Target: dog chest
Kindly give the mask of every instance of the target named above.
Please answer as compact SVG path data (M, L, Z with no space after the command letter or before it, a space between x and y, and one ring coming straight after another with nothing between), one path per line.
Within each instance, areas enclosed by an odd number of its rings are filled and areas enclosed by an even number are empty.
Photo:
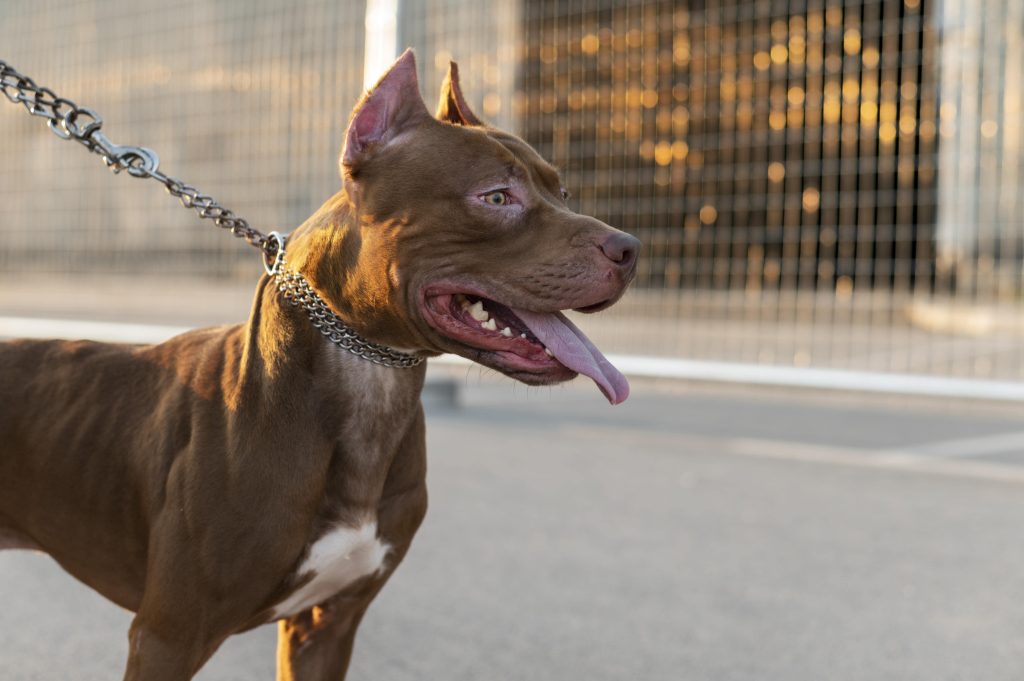
M376 521L356 527L339 526L320 537L310 548L307 556L293 577L297 581L309 580L274 607L272 619L291 616L320 603L335 595L354 581L377 572L383 568L390 548L378 538Z

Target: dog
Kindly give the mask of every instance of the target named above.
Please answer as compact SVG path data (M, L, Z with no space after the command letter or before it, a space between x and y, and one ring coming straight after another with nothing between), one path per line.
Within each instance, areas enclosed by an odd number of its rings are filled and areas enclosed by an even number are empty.
M640 244L635 238L569 209L558 172L520 138L485 125L467 106L453 62L433 116L419 95L414 56L407 50L353 109L341 157L342 188L288 238L276 268L260 279L246 324L192 331L154 346L23 340L0 343L0 547L44 550L70 574L133 613L124 680L181 681L191 678L229 635L278 621L278 681L337 681L345 676L358 624L370 603L402 560L426 511L424 414L420 402L426 358L453 352L531 385L555 384L585 373L613 404L626 399L629 384L561 310L595 312L617 302L634 276Z

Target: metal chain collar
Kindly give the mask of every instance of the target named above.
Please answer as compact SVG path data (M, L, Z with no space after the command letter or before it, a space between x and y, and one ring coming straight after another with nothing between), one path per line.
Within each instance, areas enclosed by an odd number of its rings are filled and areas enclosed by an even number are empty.
M200 218L213 220L215 224L263 251L265 262L273 261L283 242L281 238L268 237L249 225L247 221L221 205L216 199L181 181L159 171L159 158L155 152L145 147L115 145L101 131L103 120L94 110L79 106L70 100L59 96L48 88L39 86L30 78L20 73L4 61L0 59L0 91L10 102L22 104L30 114L47 119L47 125L54 134L65 140L73 139L103 158L106 165L115 173L125 171L133 177L154 179L163 184L169 193L179 199L184 207L194 209Z
M292 305L301 306L306 312L313 325L332 342L350 353L379 365L400 368L412 368L423 362L423 358L395 350L386 346L373 343L363 338L336 315L300 273L288 269L283 258L279 257L275 264L275 270L272 274L277 282L277 288Z

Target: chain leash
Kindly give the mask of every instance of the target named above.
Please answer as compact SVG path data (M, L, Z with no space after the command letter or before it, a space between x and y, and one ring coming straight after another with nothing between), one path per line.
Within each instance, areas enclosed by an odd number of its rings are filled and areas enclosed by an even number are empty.
M278 253L283 247L283 238L275 233L268 236L250 226L248 222L223 206L212 196L201 193L198 189L160 171L158 154L145 147L116 145L102 132L103 120L94 110L79 106L69 99L59 96L49 88L39 86L30 78L20 73L4 61L0 59L0 91L10 102L22 104L31 115L46 119L49 129L61 139L77 141L90 151L101 156L106 165L116 174L125 171L132 177L153 179L163 184L167 191L179 200L184 207L193 209L201 219L210 219L219 227L229 231L262 251L265 264L274 262Z
M92 152L101 156L105 164L116 174L124 171L135 178L151 178L159 182L187 208L191 208L203 219L210 219L219 227L227 230L262 251L265 271L277 281L278 290L291 304L304 309L315 327L332 342L348 352L381 366L409 368L419 365L424 359L365 340L338 317L301 274L287 269L284 258L286 236L274 232L264 235L209 195L201 193L198 189L160 171L158 154L145 147L116 145L108 139L102 131L103 120L94 110L83 107L24 76L4 61L0 59L0 91L10 102L22 104L31 115L46 119L48 128L62 140L75 140Z

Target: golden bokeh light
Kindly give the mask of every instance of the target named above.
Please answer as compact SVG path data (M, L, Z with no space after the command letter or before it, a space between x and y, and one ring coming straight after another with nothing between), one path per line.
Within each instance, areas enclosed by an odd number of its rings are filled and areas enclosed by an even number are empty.
M873 126L877 120L878 114L878 107L873 101L865 101L861 103L860 110L860 115L862 124L868 126Z
M820 205L820 191L814 187L808 187L803 190L802 197L802 207L807 212L816 212Z
M671 147L673 160L680 161L685 159L689 152L689 146L684 140L676 140Z
M672 162L673 156L671 143L667 141L661 141L654 147L654 159L657 164L661 166L667 166Z
M700 222L706 225L709 225L715 222L718 216L718 212L714 206L710 204L706 204L699 210L699 216Z
M861 50L861 34L857 29L852 28L845 31L843 39L843 48L847 55L855 55Z

